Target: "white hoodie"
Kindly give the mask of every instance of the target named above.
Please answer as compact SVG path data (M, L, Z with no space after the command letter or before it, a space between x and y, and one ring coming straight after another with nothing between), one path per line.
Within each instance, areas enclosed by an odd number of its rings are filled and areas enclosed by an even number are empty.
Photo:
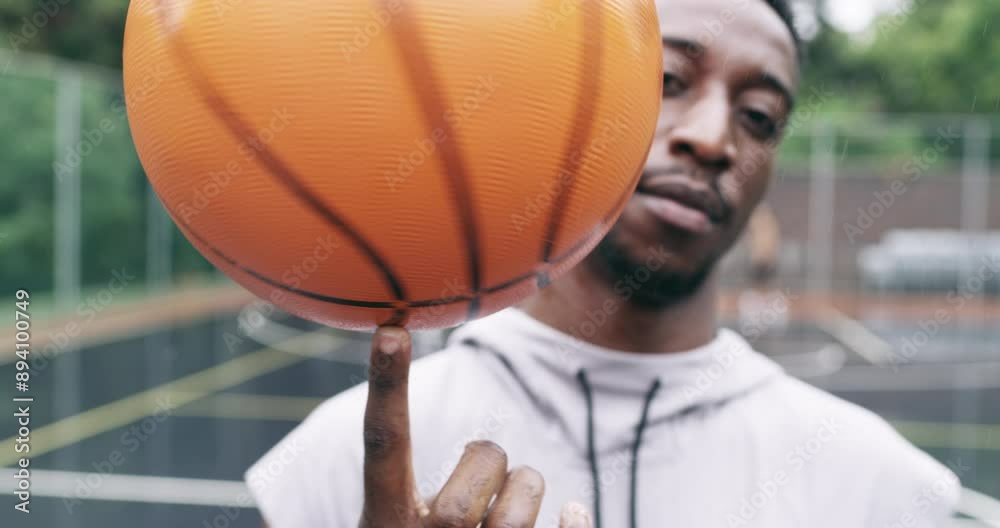
M510 466L527 465L541 471L547 485L537 528L557 528L559 508L570 499L600 510L599 528L736 527L922 528L946 525L961 490L956 475L908 443L877 415L787 376L778 365L751 349L740 336L722 328L713 342L699 349L668 355L640 355L601 348L552 329L514 307L460 327L450 337L446 349L414 363L411 372L410 399L415 476L422 496L433 496L449 476L468 441L489 438L507 451ZM262 513L272 527L357 527L362 505L362 427L367 385L360 385L324 403L246 473L247 482Z

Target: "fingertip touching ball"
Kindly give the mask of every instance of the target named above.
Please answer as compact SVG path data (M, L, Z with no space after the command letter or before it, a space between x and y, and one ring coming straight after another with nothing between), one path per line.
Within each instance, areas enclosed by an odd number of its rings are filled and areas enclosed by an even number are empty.
M208 260L254 294L294 314L335 327L360 330L391 323L414 329L447 327L503 309L527 297L580 261L611 228L634 189L654 133L662 86L661 42L653 0L241 0L133 0L128 13L124 47L125 97L133 140L150 182L179 229Z

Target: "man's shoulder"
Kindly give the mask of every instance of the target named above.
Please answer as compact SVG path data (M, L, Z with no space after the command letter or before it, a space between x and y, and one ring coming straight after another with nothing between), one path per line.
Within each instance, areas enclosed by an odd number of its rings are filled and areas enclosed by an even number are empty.
M887 441L894 431L889 423L872 411L799 379L785 375L760 394L774 405L775 414L779 419L799 424L806 425L821 422L819 418L835 420L851 428L855 432L863 430Z
M961 461L951 461L948 468L904 438L887 420L869 410L800 380L788 377L775 384L768 399L775 407L770 419L775 431L781 431L783 449L796 454L791 456L801 461L803 473L814 473L818 482L831 482L821 477L833 474L844 475L844 482L856 492L880 498L882 515L890 511L889 519L910 514L914 516L946 516L957 502L961 487L959 477L963 466Z
M849 450L849 454L867 459L891 461L909 460L914 462L930 458L910 443L884 418L870 410L798 379L787 377L773 386L769 400L776 405L774 419L789 427L782 429L794 431L798 437L811 438L819 430L829 431L833 439L839 440L836 444Z

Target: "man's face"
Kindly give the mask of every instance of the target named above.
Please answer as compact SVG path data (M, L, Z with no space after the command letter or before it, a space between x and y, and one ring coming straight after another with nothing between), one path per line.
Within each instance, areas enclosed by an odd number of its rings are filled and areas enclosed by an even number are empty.
M693 292L709 274L716 261L732 246L769 185L775 151L782 125L791 110L793 91L799 81L796 48L791 32L773 9L763 0L657 0L663 43L664 84L663 101L654 141L639 186L618 223L588 260L617 279L638 269L661 247L667 249L667 260L658 271L647 269L653 276L637 297L655 305L666 304Z

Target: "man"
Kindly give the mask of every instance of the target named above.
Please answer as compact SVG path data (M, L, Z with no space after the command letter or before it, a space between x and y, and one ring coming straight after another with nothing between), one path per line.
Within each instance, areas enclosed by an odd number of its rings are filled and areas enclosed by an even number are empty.
M912 446L875 415L793 379L732 332L717 326L715 262L732 246L769 185L775 146L791 109L798 79L797 42L785 0L659 0L665 69L662 114L640 186L611 233L581 265L523 304L466 325L451 334L446 350L416 362L409 377L409 337L403 330L387 328L375 333L371 382L327 401L247 472L247 481L267 523L274 527L432 526L569 528L593 523L596 527L931 527L948 517L959 490L955 475ZM407 379L414 389L407 403Z

